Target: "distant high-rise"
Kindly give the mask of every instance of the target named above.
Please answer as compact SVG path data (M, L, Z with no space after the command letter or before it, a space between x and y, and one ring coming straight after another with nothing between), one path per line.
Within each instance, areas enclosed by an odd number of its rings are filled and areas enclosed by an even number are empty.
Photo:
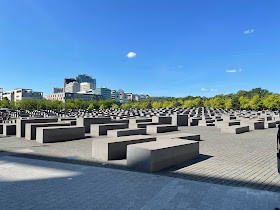
M94 94L97 95L101 95L103 100L111 100L111 90L107 88L103 87L104 88L98 88L94 90L93 91Z
M75 81L71 82L65 85L64 91L67 93L78 93L80 90L80 83L79 83Z
M87 82L84 82L80 83L80 91L83 92L87 92L91 90L95 89L94 86L94 84Z
M65 78L64 81L64 87L67 83L68 84L71 82L73 82L77 80L73 78Z
M53 89L53 93L60 93L64 92L64 89L62 88L54 87Z
M81 74L76 77L76 81L79 83L86 83L84 82L92 84L92 86L93 88L91 89L95 89L96 87L96 79L92 78L92 77L85 74Z
M23 99L43 99L43 93L41 92L36 92L31 89L28 89L18 88L7 92L3 92L3 98L6 98L11 101L17 102Z
M0 100L4 99L3 98L3 88L0 88Z

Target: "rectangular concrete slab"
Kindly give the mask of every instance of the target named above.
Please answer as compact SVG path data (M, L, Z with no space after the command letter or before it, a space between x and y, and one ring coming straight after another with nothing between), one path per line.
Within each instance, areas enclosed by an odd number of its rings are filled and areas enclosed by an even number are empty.
M37 127L36 134L36 142L41 143L53 143L58 142L75 140L79 139L83 139L85 136L85 129L84 127L74 126L70 126L62 127L56 126L58 127Z
M184 139L189 140L200 141L200 136L199 134L185 133L173 133L175 134L171 133L173 134L166 134L159 136L157 136L157 140L164 139Z
M85 127L85 131L86 133L90 133L90 128L91 124L106 124L111 123L111 118L109 117L81 117L77 118L77 126L83 126Z
M91 124L91 135L95 136L106 135L107 135L107 131L109 130L124 129L128 128L128 124L126 123L111 123L107 124Z
M35 118L31 119L17 119L16 124L16 137L22 138L20 137L25 137L25 124L28 123L42 123L53 122L57 122L58 120L58 118Z
M239 134L243 133L248 132L250 131L249 126L244 126L236 125L238 126L233 126L225 127L221 128L221 133L226 133Z
M25 138L28 140L35 140L36 138L36 128L39 127L49 127L66 126L70 126L71 124L70 122L64 121L65 122L61 121L63 122L51 123L28 123L24 126L26 126L25 131L26 129L25 134Z
M4 122L3 127L3 135L5 136L16 135L16 124L5 124Z
M127 166L140 170L151 172L156 172L183 162L193 159L197 158L199 154L199 142L195 141L188 140L174 139L164 140L152 142L136 144L127 146Z
M147 129L147 134L166 133L164 132L178 131L178 126L172 125L149 125L145 128Z
M92 156L97 159L105 161L111 160L124 159L126 158L127 149L127 145L141 143L145 142L156 141L156 137L151 136L147 135L136 135L134 136L127 136L115 138L113 137L109 138L95 139L92 142Z
M123 136L138 135L145 135L146 133L146 129L142 128L138 128L134 129L124 129L112 130L108 130L107 132L107 136L110 137L119 137Z

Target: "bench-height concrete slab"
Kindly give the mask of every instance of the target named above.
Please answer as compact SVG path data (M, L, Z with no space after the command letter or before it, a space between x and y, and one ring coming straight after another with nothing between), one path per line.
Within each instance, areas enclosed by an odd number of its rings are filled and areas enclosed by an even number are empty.
M216 122L215 124L217 128L222 128L236 125L240 125L240 121L219 121L221 122Z
M123 136L138 135L142 135L146 134L146 129L142 128L139 128L135 129L124 129L112 130L108 130L107 132L107 136L110 137L119 137Z
M91 124L106 124L111 123L111 118L109 117L81 117L77 118L77 126L83 126L85 127L85 131L86 133L90 133L90 128Z
M225 133L240 134L245 132L249 132L250 131L249 126L242 126L236 125L238 126L232 126L221 128L221 133Z
M146 122L142 122L144 123L130 124L129 123L129 128L133 129L136 128L145 128L149 125L158 125L158 123Z
M172 118L167 116L154 116L152 117L152 121L153 123L164 124L171 124L172 122Z
M245 126L249 126L249 129L252 130L258 130L266 128L264 126L264 122L258 121L245 121L240 123L242 124L240 125Z
M197 158L199 154L199 142L195 141L188 140L174 139L163 140L152 142L136 144L127 146L127 163L128 167L130 167L144 171L155 172L175 165L189 160Z
M104 161L121 159L125 159L126 157L127 149L127 145L141 143L145 142L156 141L156 137L145 135L137 135L135 136L129 136L114 138L115 137L100 139L94 139L92 142L92 156L96 159L102 160Z
M24 126L26 126L25 130L26 128L25 134L25 138L29 140L35 140L36 138L36 128L39 127L49 127L66 126L70 126L71 124L71 122L64 121L62 122L63 121L56 123L28 123Z
M157 140L166 139L184 139L189 140L200 141L201 139L200 140L200 136L199 134L187 133L176 133L172 134L166 134L159 136L157 136Z
M129 124L135 124L139 123L152 122L152 118L137 118L135 119L129 119Z
M147 134L166 133L164 132L178 131L178 126L172 125L149 125L145 128L147 129Z
M180 114L181 115L175 114L177 115L173 115L171 116L172 120L172 125L183 126L188 126L188 115Z
M35 118L37 119L17 119L16 124L16 137L25 137L25 124L28 123L45 123L52 122L56 122L59 120L56 118L51 118L47 119L41 118L43 119L39 118Z
M107 135L107 131L109 130L124 129L128 128L128 124L124 123L111 123L109 124L92 124L91 127L91 135L95 136L106 135Z
M85 136L85 129L84 127L74 126L58 127L60 126L56 127L37 127L36 134L36 142L41 143L53 143L58 142L75 140L79 139L83 139Z
M3 135L5 136L16 135L16 124L3 124Z
M276 126L276 121L265 121L264 124L265 124L265 128L275 128Z

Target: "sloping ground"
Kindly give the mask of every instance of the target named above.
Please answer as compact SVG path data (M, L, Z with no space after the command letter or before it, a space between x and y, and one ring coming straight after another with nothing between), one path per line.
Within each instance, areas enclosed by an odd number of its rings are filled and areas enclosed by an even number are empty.
M187 180L166 176L97 167L40 160L9 156L0 156L0 203L1 209L228 209L274 209L279 206L280 193L263 191L246 188L234 187Z
M242 186L273 191L280 191L280 176L277 171L276 146L276 137L277 129L269 129L254 131L238 135L232 134L222 134L219 129L212 127L181 127L179 132L196 133L201 134L200 151L200 157L196 160L185 163L164 171L158 174L208 182L236 186ZM126 161L124 160L103 163L93 159L91 156L91 139L86 139L74 141L51 144L39 144L33 141L11 137L6 138L0 138L0 150L7 152L13 152L9 154L17 155L39 159L43 159L64 162L68 162L89 165L100 165L110 167L126 169ZM0 156L7 154L0 151Z

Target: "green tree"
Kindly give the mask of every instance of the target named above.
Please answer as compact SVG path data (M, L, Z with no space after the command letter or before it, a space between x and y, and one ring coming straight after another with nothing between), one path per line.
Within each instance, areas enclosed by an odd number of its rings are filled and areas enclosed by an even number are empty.
M280 95L278 94L272 94L268 95L265 99L264 97L263 103L265 108L272 109L280 109Z
M116 104L113 104L112 107L112 109L118 109L120 107Z
M261 107L261 100L259 95L254 95L249 102L249 105L250 109L257 110L259 110Z
M250 103L250 101L248 97L242 96L239 98L240 108L243 109L249 109L250 107L249 101Z
M190 99L186 100L185 100L183 104L183 107L186 108L191 108L195 106L194 101Z
M232 109L233 107L233 100L230 98L226 99L225 100L225 108L228 109Z

